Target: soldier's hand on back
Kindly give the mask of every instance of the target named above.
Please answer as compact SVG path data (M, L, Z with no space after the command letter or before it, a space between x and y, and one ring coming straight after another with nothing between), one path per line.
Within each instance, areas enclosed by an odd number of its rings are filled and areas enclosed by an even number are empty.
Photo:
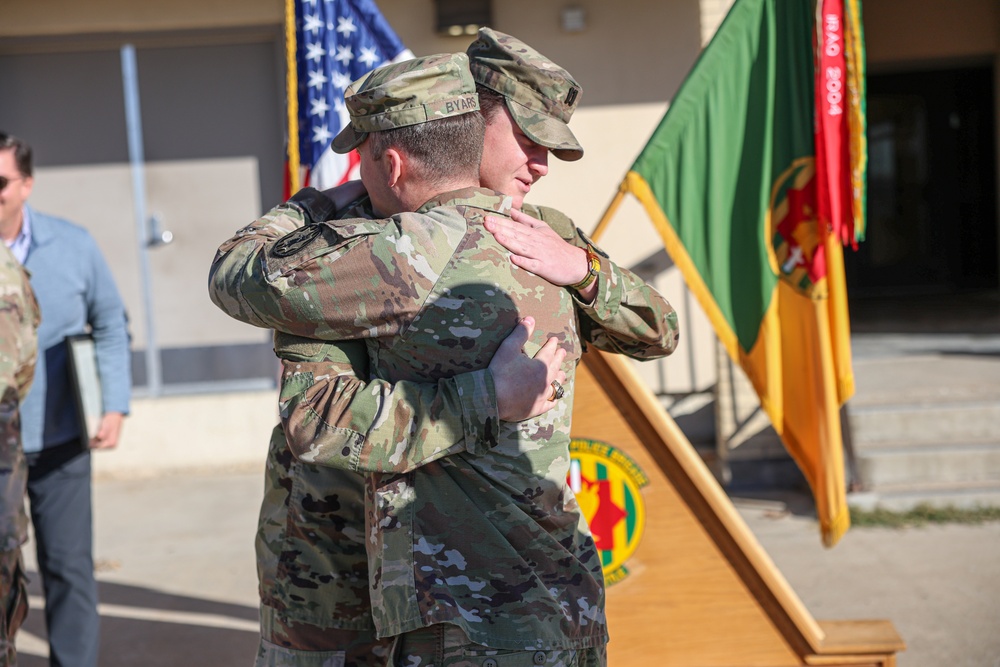
M489 368L493 375L500 419L506 421L520 421L540 415L557 405L558 400L552 400L555 391L553 381L559 386L567 380L561 368L566 352L555 338L550 338L532 358L522 350L534 330L535 322L532 317L525 317L502 343L490 363Z
M511 261L516 265L527 270L557 286L575 285L586 277L589 267L586 251L569 243L544 222L515 209L511 209L511 220L493 215L486 216L484 226L496 239L503 246L513 254Z

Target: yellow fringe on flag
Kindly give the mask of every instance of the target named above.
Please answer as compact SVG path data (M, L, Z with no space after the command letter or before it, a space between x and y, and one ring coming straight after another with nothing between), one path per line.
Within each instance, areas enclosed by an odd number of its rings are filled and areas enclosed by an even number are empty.
M866 227L866 218L867 182L866 178L867 164L866 113L865 105L866 93L865 57L860 0L844 0L844 37L847 72L849 144L854 228L852 244L856 249L858 241L864 240Z
M287 150L289 193L296 193L300 188L300 164L298 134L298 83L297 78L295 0L285 0L285 29L286 63L287 72L286 79L287 135Z

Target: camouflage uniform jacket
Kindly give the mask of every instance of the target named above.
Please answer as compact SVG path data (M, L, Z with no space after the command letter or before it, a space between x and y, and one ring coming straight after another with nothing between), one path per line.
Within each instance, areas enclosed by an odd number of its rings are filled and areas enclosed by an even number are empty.
M601 568L588 531L567 484L570 403L521 424L497 424L483 440L467 444L465 452L398 474L374 475L370 481L370 557L375 621L381 635L391 635L442 621L460 624L473 641L502 648L589 646L605 641ZM317 225L283 238L261 262L250 262L243 268L260 274L247 280L225 276L221 285L243 285L216 303L237 305L236 317L263 326L279 326L316 339L366 338L376 374L385 379L431 381L485 367L501 340L523 314L532 313L539 322L534 348L550 333L560 337L569 351L567 374L570 379L581 350L571 296L509 263L506 253L480 225L486 212L503 212L510 200L472 189L434 200L421 209L428 215L402 214L389 221L350 221ZM620 317L618 333L631 340L641 327L621 305L621 282L603 277L594 308L609 307L608 289L618 289L612 308ZM676 327L667 304L656 337L657 354L669 353L676 341ZM405 468L398 455L388 468ZM513 608L529 614L507 614Z
M264 493L255 541L262 620L265 626L280 627L274 620L349 630L374 630L368 586L368 566L363 537L363 479L360 474L299 460L289 449L285 426L279 425L272 432L266 461ZM463 451L465 438L482 439L485 426L498 420L492 381L484 369L431 383L387 382L369 377L367 349L362 341L321 342L276 331L273 348L283 364L279 410L284 423L286 415L306 411L324 425L328 440L353 444L362 442L379 452L398 447L400 442L412 442L418 447L426 443L436 450ZM247 264L257 262L276 240L302 226L302 219L286 215L271 215L254 222L223 244L212 267L213 277L239 275ZM367 202L341 211L338 217L373 217ZM460 399L467 386L485 386L483 400L472 403ZM216 302L227 303L222 289L211 291ZM309 394L307 403L305 391L315 386L324 390L321 395ZM414 464L419 464L420 452L412 452Z
M289 447L282 423L273 430L267 456L265 494L261 507L256 542L257 562L264 627L277 627L292 622L343 629L374 631L368 582L368 565L364 541L364 504L363 477L359 473L315 464L295 457ZM443 449L464 451L465 428L459 394L471 373L430 383L363 381L368 375L368 354L362 341L321 342L276 332L275 349L283 364L279 410L283 418L304 395L303 387L323 386L323 401L310 404L309 410L322 410L325 419L344 426L330 426L324 431L335 434L338 440L354 443L359 439L379 451L398 447L398 442L412 440L418 443L450 443ZM495 400L487 400L478 405L483 414L471 413L467 423L481 426L497 420Z
M285 363L282 389L281 418L291 451L305 461L362 472L411 469L428 458L466 451L465 442L479 440L497 417L491 379L486 377L491 399L463 405L459 393L467 378L460 375L428 385L401 382L396 388L375 379L366 391L356 395L357 383L348 377L352 369L330 363L332 351L320 352L330 344L318 344L310 352L324 357L324 365L318 369L301 361L306 339L300 339L293 351L294 364ZM602 308L579 300L573 291L583 343L641 360L669 354L677 343L676 313L662 296L632 273L605 259L607 288L597 297L620 301ZM522 211L545 222L570 243L582 248L593 242L563 214L553 208L525 205ZM367 200L336 217L373 217ZM278 214L271 217L272 223L287 229L291 216ZM367 359L358 359L354 368L367 368ZM449 433L445 422L464 426ZM280 333L275 341L296 339ZM618 326L606 329L602 317ZM269 244L254 251L264 254ZM277 346L278 357L286 357ZM343 341L337 345L354 345Z
M266 626L279 627L274 618L322 627L363 630L372 629L365 550L362 538L362 476L294 458L288 444L301 453L321 449L339 453L346 445L357 451L357 468L368 469L375 453L396 452L404 441L407 448L425 446L449 453L463 451L466 435L473 440L483 437L483 427L497 419L494 399L466 406L467 420L459 398L464 374L429 384L401 382L394 386L374 378L367 386L356 377L368 378L368 355L361 341L323 342L277 333L274 347L283 364L280 410L283 424L273 431L267 458L265 493L260 515L256 544L262 618ZM213 272L258 260L276 240L301 226L301 218L272 213L244 229L222 247ZM567 217L555 210L524 205L525 212L549 223L563 238L583 248L588 241ZM626 272L622 273L632 287L632 302L652 313L673 316L669 306L654 292L642 299L643 284ZM374 217L366 198L337 214L337 218ZM604 335L599 325L584 316L582 326L597 337ZM649 347L637 347L634 355L642 357ZM419 451L405 465L421 460ZM619 344L628 352L628 341ZM317 461L328 465L321 455Z
M33 378L37 349L37 329L39 322L39 311L27 274L7 248L0 249L0 389L3 393L0 397L0 467L0 551L15 551L27 538L27 520L24 504L27 476L27 468L21 444L19 406L29 390Z

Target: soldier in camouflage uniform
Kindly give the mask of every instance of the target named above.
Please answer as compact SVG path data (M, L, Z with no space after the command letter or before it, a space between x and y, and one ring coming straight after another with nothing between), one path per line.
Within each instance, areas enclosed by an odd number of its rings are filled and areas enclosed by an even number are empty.
M373 586L382 603L375 606L376 621L382 635L446 623L449 638L456 633L469 650L529 648L547 664L568 664L574 649L593 647L603 651L603 584L593 544L565 483L569 406L563 403L552 418L515 425L491 423L486 439L467 443L463 454L432 460L449 452L445 448L427 458L418 470L408 470L413 462L402 450L364 458L359 447L333 451L319 447L307 455L341 467L407 471L401 475L374 475L369 489L373 498L415 497L422 510L398 513L393 501L373 505L372 538L385 547L373 549ZM486 212L505 213L511 200L486 191L467 190L432 200L421 207L432 219L405 215L388 222L355 221L308 228L275 244L263 261L215 269L216 302L233 315L262 326L280 326L313 338L366 336L379 373L394 379L439 380L463 369L482 368L497 344L496 326L530 307L539 307L575 358L580 350L575 328L574 301L567 290L543 290L544 281L506 264L506 252L481 226ZM656 327L632 313L625 295L635 296L611 264L597 261L604 275L595 313L609 307L605 340L625 340L651 357L670 352L676 341L676 324L665 301ZM373 162L367 134L414 122L411 108L397 115L384 110L398 101L377 96L358 100L351 114L363 132L338 147L346 150L361 142L363 170ZM443 78L427 91L422 115L463 113L473 100L467 95L441 100ZM263 228L284 216L316 218L316 202L298 201L264 219ZM449 547L463 547L475 524L495 526L485 531L478 549L450 552ZM375 178L383 210L407 205ZM411 564L406 535L417 532L413 539L430 549ZM516 609L533 608L530 618L504 618L503 610L517 598ZM454 494L476 496L484 503L452 507L446 500ZM402 649L407 654L426 638L418 631L405 634ZM467 573L499 561L496 574L471 581ZM519 550L535 558L534 572L521 571ZM436 513L446 508L466 516L455 523ZM637 333L658 328L656 340L635 341ZM272 281L258 293L232 286L265 282ZM369 308L373 303L391 303L398 313ZM384 91L370 81L358 93ZM393 253L409 248L409 265ZM336 299L327 289L324 280L337 283ZM472 480L493 478L492 490ZM238 236L223 252L228 253L242 244ZM503 540L503 526L520 535ZM317 297L334 312L319 312ZM441 548L450 564L434 559ZM452 567L467 575L445 576ZM484 508L499 508L484 519ZM544 439L556 446L536 447ZM524 446L534 454L517 455ZM382 283L365 278L380 274Z
M257 665L329 665L352 667L387 665L390 640L377 640L372 620L364 536L363 478L358 474L297 459L289 448L283 423L273 429L267 457L265 493L261 508L256 544L261 602L262 635ZM283 416L296 411L292 405L301 404L310 417L308 428L317 429L339 441L366 442L379 451L394 448L407 439L427 446L429 450L463 448L466 437L474 441L486 425L501 416L500 401L491 400L491 390L498 384L496 368L491 366L495 383L484 380L485 370L462 374L433 383L361 381L355 372L367 379L368 355L362 342L327 343L276 332L275 349L282 357L283 366L280 409ZM522 394L545 392L552 378L565 378L558 366L565 354L555 349L543 366L541 379L529 379L539 371L520 350L531 328L523 326L504 343L510 348L504 374L512 378L521 377ZM463 398L471 387L486 387L473 401ZM311 388L323 389L323 398L304 394ZM331 656L343 652L343 663ZM412 453L414 459L421 460L421 453Z
M286 442L287 418L272 431L267 460L266 484L256 543L261 600L262 638L259 664L271 664L280 649L283 661L309 665L334 651L345 651L347 665L384 665L386 644L375 640L367 588L367 565L362 538L363 511L361 476L295 459ZM281 333L275 335L275 348L284 363L280 413L307 415L295 432L304 440L316 428L340 441L365 438L375 450L395 447L405 439L426 445L432 450L462 448L464 438L481 438L483 425L497 419L521 420L555 404L545 400L551 380L565 379L558 367L565 351L543 349L534 358L545 363L541 369L518 351L530 332L525 326L509 339L513 353L490 367L494 383L485 383L489 394L470 400L474 393L464 390L486 371L476 371L428 384L401 382L394 385L374 379L367 386L355 376L368 377L367 352L359 342L324 343ZM243 252L262 252L266 246L293 229L296 219L285 217L249 228L234 239ZM353 207L337 202L337 217L374 216L366 196ZM241 255L232 252L219 256L222 263L236 261Z
M480 175L482 185L510 195L517 224L505 218L487 219L486 226L513 255L513 261L556 284L575 282L565 278L567 264L577 270L586 263L586 249L594 244L564 214L554 209L522 202L532 183L547 172L547 152L565 160L578 160L584 152L567 125L581 93L578 85L566 71L518 39L484 27L467 51L487 129ZM374 418L370 410L357 412L359 400L346 409L345 377L326 373L304 378L294 372L303 368L298 362L290 370L281 412L287 434L298 451L308 451L317 438L325 438L331 447L344 443L344 431L330 432L332 423L362 438L358 431ZM599 348L643 359L651 336L677 334L672 309L658 293L628 271L619 268L601 253L613 277L622 276L622 304L640 316L645 308L648 325L637 330L635 340L612 338L602 332L599 319L578 308L585 340L600 340ZM263 253L282 231L290 231L290 219L286 216L270 220L268 226L235 242L253 246L252 253ZM349 208L334 204L336 218L375 217L364 191L347 185L327 192L337 198L345 191L360 196ZM578 293L581 302L593 303L601 281L597 280ZM412 420L424 410L404 409L401 421ZM609 291L614 295L618 280L613 280ZM381 446L373 441L371 447L377 450ZM406 436L396 433L395 442ZM298 394L294 388L307 387ZM429 433L420 439L427 442Z
M362 476L297 460L288 448L282 423L273 430L267 458L266 483L256 542L261 603L262 636L258 664L325 664L332 654L343 652L346 665L386 665L388 642L376 640L370 612L366 555L364 550ZM365 438L383 450L415 434L433 450L462 447L464 438L480 439L483 427L495 419L521 420L553 406L546 398L551 381L566 378L559 367L565 354L554 339L531 360L519 351L534 326L530 323L520 325L506 343L509 353L496 355L490 367L493 382L484 381L485 369L426 384L400 382L394 385L374 379L366 385L355 374L368 378L368 358L363 344L356 342L325 343L281 333L275 334L275 348L284 364L280 403L283 415L304 397L300 394L316 380L328 402L312 401L308 408L322 410L325 419L341 418L333 430L341 439ZM233 241L243 253L273 241L302 223L288 217L242 230ZM356 207L338 201L339 216L360 215L373 216L367 197ZM224 265L244 258L232 251L218 258ZM487 393L471 400L471 386L486 386Z
M26 273L5 244L0 244L0 392L0 439L0 537L2 541L0 548L0 666L16 665L14 637L28 611L27 591L20 546L27 538L27 518L24 502L27 480L27 465L21 445L19 408L32 382L37 351L36 329L39 323L39 310Z

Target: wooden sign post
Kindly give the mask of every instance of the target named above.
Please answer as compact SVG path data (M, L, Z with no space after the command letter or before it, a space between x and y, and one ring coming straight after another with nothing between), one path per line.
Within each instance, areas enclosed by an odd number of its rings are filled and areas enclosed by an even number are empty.
M592 350L586 353L577 374L573 421L574 442L593 452L611 452L605 463L574 461L571 476L586 516L600 519L600 531L590 522L606 563L615 565L618 550L632 551L620 569L615 569L607 596L607 612L611 638L608 660L613 667L652 665L687 667L795 666L810 665L894 667L896 653L906 648L889 620L816 622L753 535L689 442L625 358ZM624 481L631 463L647 477L636 497L639 484ZM603 475L603 494L591 493Z

